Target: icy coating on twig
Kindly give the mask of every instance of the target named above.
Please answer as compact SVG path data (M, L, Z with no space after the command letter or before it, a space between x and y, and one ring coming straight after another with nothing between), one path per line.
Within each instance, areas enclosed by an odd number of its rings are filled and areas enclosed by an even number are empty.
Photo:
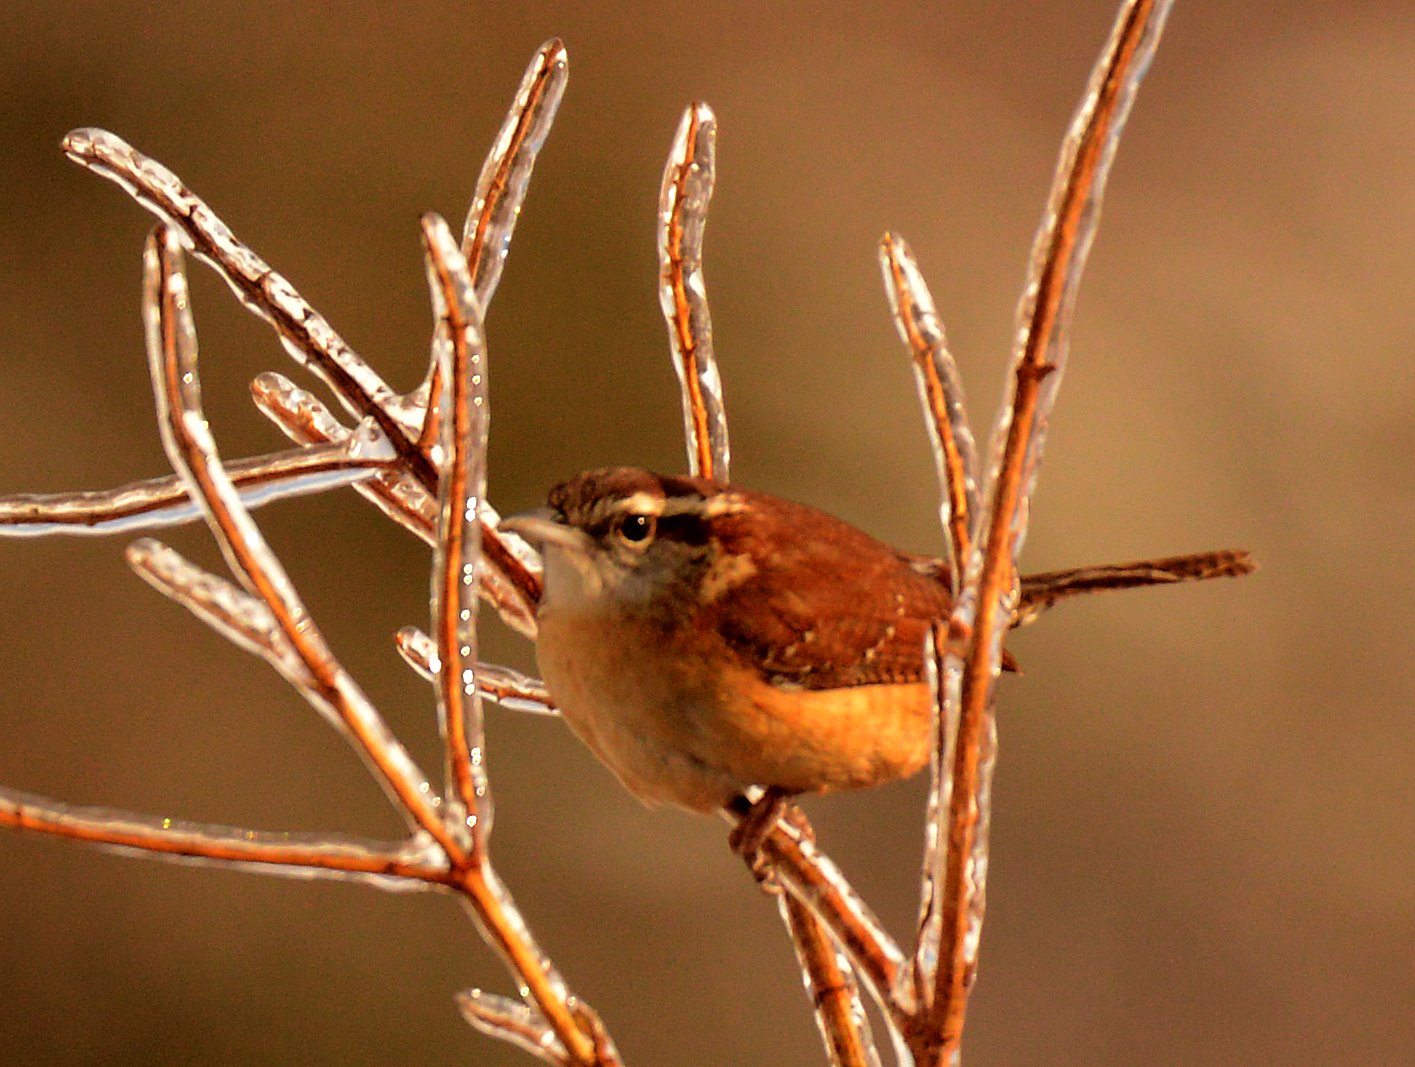
M48 536L58 534L104 536L184 524L200 518L200 508L189 498L185 485L174 475L148 479L108 490L34 494L14 494L0 498L0 537ZM247 507L257 507L272 501L317 493L363 481L389 466L388 459L372 455L355 458L344 444L314 448L303 448L236 460L227 469Z
M779 910L791 936L803 974L803 980L832 1067L882 1067L849 959L839 948L825 928L798 898L783 893L778 900Z
M458 797L474 857L483 853L492 822L492 802L485 773L483 715L475 675L477 647L478 572L481 556L481 525L479 509L486 487L485 460L488 434L487 373L480 312L467 265L444 220L430 214L423 219L429 285L437 326L432 345L441 371L440 512L431 591L432 619L440 666L437 676L439 719L448 756L447 795Z
M940 505L940 520L947 535L953 591L957 595L972 542L972 525L978 513L977 463L972 432L965 412L963 391L956 363L948 347L943 326L930 293L907 242L901 237L887 233L881 241L880 263L897 330L912 355L916 382L931 438L942 493Z
M542 681L510 668L478 661L475 668L476 685L481 695L510 710L553 717L558 716L558 709ZM414 626L401 628L394 637L398 652L412 668L429 682L435 682L440 666L435 645L428 635Z
M284 571L241 502L238 493L221 466L210 430L202 411L196 365L197 351L179 240L174 230L163 224L147 239L143 307L150 366L163 444L170 461L200 502L228 564L249 592L266 603L281 631L311 676L310 684L298 688L317 705L332 703L341 722L412 827L425 831L446 850L446 828L422 787L426 779L362 693L335 660Z
M975 972L984 906L991 773L995 752L994 696L1002 643L1016 603L1016 559L1024 539L1029 502L1048 417L1066 354L1066 335L1079 277L1098 222L1098 205L1119 136L1139 82L1148 66L1171 4L1166 0L1129 0L1122 7L1064 143L1054 185L1030 261L1028 280L1020 308L1011 386L998 421L985 509L961 594L949 624L950 633L971 633L958 694L958 738L948 820L949 850L938 970L933 991L933 1017L949 1057L957 1055L965 1016L967 994ZM955 669L955 655L949 655L945 672ZM945 699L954 698L945 678Z
M528 67L508 113L481 170L464 225L461 248L471 271L476 298L485 309L497 288L537 157L552 125L568 80L568 54L560 39L551 39L542 45Z
M567 1065L573 1062L559 1039L541 1014L520 1001L472 988L457 995L456 1002L466 1020L477 1030L510 1043L548 1062L559 1065Z
M530 62L496 139L481 168L464 226L461 248L471 274L475 293L484 317L500 279L539 151L550 131L568 80L568 54L559 38L545 42ZM405 399L413 407L420 401L426 407L418 445L426 451L438 442L438 398L441 393L439 362L433 357L423 384Z
M100 807L66 805L10 789L0 789L0 825L50 834L135 855L155 856L202 866L234 867L296 879L325 878L360 881L388 891L411 891L442 882L447 868L418 841L402 845L367 843L326 834L314 835L252 830L141 815Z
M121 186L138 203L175 228L184 246L215 269L244 305L276 330L283 347L300 365L309 367L334 390L351 413L361 416L394 400L394 394L376 373L300 295L290 283L235 237L229 227L171 171L113 134L95 127L74 130L63 139L64 152L75 162Z
M715 178L716 119L712 111L705 103L695 103L686 110L677 132L663 176L659 207L660 304L667 324L675 371L680 381L690 473L723 481L729 481L730 450L721 381L713 351L712 330L702 266L703 236Z

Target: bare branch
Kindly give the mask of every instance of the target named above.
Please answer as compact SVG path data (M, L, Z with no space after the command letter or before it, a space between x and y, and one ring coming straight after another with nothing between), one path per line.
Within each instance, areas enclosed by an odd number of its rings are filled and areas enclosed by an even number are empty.
M131 483L114 489L47 494L17 494L0 498L0 536L112 535L183 524L201 518L200 510L190 499L183 481L171 475ZM318 493L334 487L363 481L389 466L389 460L371 455L352 457L344 444L284 451L233 461L227 468L247 507L256 507L275 500Z
M695 103L686 110L677 132L663 176L659 208L660 305L667 323L675 370L680 383L690 470L694 475L729 481L730 451L721 382L713 352L712 331L702 267L702 247L704 230L715 178L716 119L706 103Z
M972 433L966 416L961 380L934 303L907 243L900 237L886 233L880 247L881 268L899 334L911 352L920 399L932 432L933 449L943 494L940 506L941 523L948 536L953 592L957 596L972 543L972 525L977 515L977 464Z
M572 1062L562 1043L540 1014L524 1003L477 989L471 989L458 994L455 1000L464 1017L474 1028L488 1035L508 1042L548 1062L559 1065L567 1065Z
M478 692L483 696L510 710L553 717L558 716L558 710L543 682L510 668L478 661L475 667L475 675ZM435 644L423 631L411 626L400 629L395 635L395 644L399 653L410 666L428 681L435 682L440 666Z
M471 274L476 297L485 315L498 284L537 157L551 128L568 80L568 54L558 37L543 44L528 67L496 139L482 167L464 227L461 248ZM441 392L438 363L433 358L426 381L415 393L423 398L425 412L419 443L426 452L438 441L438 402Z
M230 566L247 590L267 605L284 636L309 672L310 682L300 690L317 705L329 702L377 777L414 827L428 833L450 855L452 842L434 801L425 790L426 779L362 692L334 658L283 569L239 499L239 495L221 465L209 427L202 412L196 364L197 351L178 234L168 226L160 226L148 239L145 254L144 317L159 426L169 459L199 502Z
M433 626L440 665L437 675L439 714L448 761L448 795L459 798L473 858L484 855L493 815L492 800L485 774L482 707L475 680L477 596L481 546L479 509L486 487L485 457L489 424L486 364L480 312L466 263L444 220L429 214L422 219L429 282L437 324L433 345L441 371L440 518L432 581Z
M841 954L821 923L804 904L793 895L785 893L779 897L779 907L792 937L816 1018L832 1067L879 1067L880 1061L871 1036L869 1024L848 959Z
M1001 662L1001 643L1016 605L1016 559L1025 535L1028 506L1047 422L1067 350L1067 331L1080 276L1098 219L1099 202L1118 137L1139 82L1152 56L1170 5L1168 0L1126 0L1064 143L1048 208L1034 248L1028 282L1019 311L1020 322L1011 393L999 419L985 517L979 528L985 542L972 552L963 589L950 622L950 632L972 634L959 688L959 726L948 827L949 853L944 891L944 917L932 1013L944 1057L955 1054L961 1040L968 992L974 974L984 906L991 766L995 748L994 689ZM951 654L945 666L945 699L953 697L947 675L958 667Z
M0 825L172 860L238 867L290 877L356 878L384 889L402 890L446 881L447 869L441 858L431 859L421 842L404 846L363 843L344 838L275 833L182 822L170 818L144 816L102 808L77 807L0 788Z

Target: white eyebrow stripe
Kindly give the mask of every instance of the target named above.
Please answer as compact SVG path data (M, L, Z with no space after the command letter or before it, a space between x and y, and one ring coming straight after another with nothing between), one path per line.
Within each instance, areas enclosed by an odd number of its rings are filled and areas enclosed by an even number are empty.
M703 511L704 515L709 518L736 513L744 509L745 503L739 495L729 492L725 492L717 495L707 501Z
M615 504L613 508L614 512L625 512L635 514L647 514L657 516L664 514L665 510L665 500L662 496L642 491L634 493Z

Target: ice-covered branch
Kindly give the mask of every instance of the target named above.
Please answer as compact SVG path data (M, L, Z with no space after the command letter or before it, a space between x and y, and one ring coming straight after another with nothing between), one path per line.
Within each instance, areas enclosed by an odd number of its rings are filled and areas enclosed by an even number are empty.
M85 128L72 131L63 140L64 153L83 167L118 184L139 204L175 229L183 246L212 267L245 306L275 329L284 348L300 365L308 367L330 386L352 415L376 417L389 440L399 442L406 433L386 412L397 397L377 374L300 295L292 285L238 239L228 226L168 168L140 152L115 135L101 129Z
M832 1067L880 1067L880 1060L872 1039L869 1024L849 960L840 950L823 925L797 897L784 892L779 899L779 908L793 940L817 1022Z
M481 695L508 709L553 717L559 715L556 705L541 681L513 669L493 664L478 662L475 667L476 686ZM399 630L395 636L397 650L407 663L429 682L435 681L440 668L436 647L427 634L410 625Z
M1067 352L1067 332L1079 279L1097 225L1100 199L1116 144L1137 88L1153 54L1170 5L1169 0L1126 0L1065 140L1054 185L1034 249L1021 307L1010 389L995 434L986 505L960 597L950 620L950 634L969 634L966 656L948 655L941 680L945 701L958 701L958 731L947 826L948 851L938 967L932 991L932 1020L942 1044L934 1050L938 1063L956 1057L965 1018L967 995L975 970L984 908L991 770L995 749L994 693L1005 634L1016 606L1016 559L1025 537L1029 501L1051 408ZM956 691L951 680L960 671Z
M170 474L110 489L44 494L17 494L0 497L0 536L112 535L183 524L201 517L198 507L191 501L181 479ZM275 500L321 492L334 487L362 482L390 467L390 458L372 453L352 456L346 443L295 449L232 461L226 468L247 507L256 507Z
M881 268L898 332L912 355L917 387L929 426L942 494L940 517L948 539L953 591L957 594L972 544L972 526L977 514L977 465L973 437L966 414L962 387L955 360L948 347L942 322L909 246L902 237L886 233L880 247Z
M489 422L486 358L480 310L466 262L443 219L431 214L422 220L429 280L437 326L433 346L441 372L440 513L431 592L433 627L440 666L437 676L439 715L448 762L447 796L458 798L474 858L483 854L492 819L492 802L485 774L482 706L476 683L478 582L481 548L479 508L486 492L485 460Z
M403 890L444 883L448 872L441 856L418 840L403 846L365 843L337 837L268 832L184 822L167 817L145 816L103 808L71 806L6 789L0 789L0 825L181 862L239 867L266 873L298 878L353 878L389 890Z
M145 252L143 311L159 428L170 461L199 503L231 569L251 596L264 602L284 637L309 674L309 681L296 687L317 707L331 705L339 722L414 829L424 831L451 856L449 833L434 799L425 788L426 779L371 704L333 656L282 567L269 548L223 468L201 406L196 341L177 231L163 224L149 237Z
M551 128L568 80L568 54L560 39L552 39L541 46L528 67L494 143L483 164L465 222L461 246L471 277L476 298L485 316L500 279L539 151ZM439 440L438 399L442 390L438 360L432 359L425 382L415 392L426 406L419 443L426 452Z
M659 207L660 304L667 324L675 369L680 383L690 470L694 475L729 481L730 450L721 381L713 351L712 329L703 274L702 251L704 231L715 178L716 119L706 103L695 103L686 110L677 132L663 176Z
M477 989L471 989L458 994L455 1000L464 1017L474 1028L488 1035L508 1042L553 1064L567 1065L572 1062L563 1044L542 1016L523 1002Z

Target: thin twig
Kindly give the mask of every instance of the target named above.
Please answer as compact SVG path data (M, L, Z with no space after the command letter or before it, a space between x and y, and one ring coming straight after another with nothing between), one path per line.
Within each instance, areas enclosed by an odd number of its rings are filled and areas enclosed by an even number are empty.
M406 437L405 430L386 413L397 397L370 366L342 340L325 319L308 304L285 278L277 273L235 236L227 225L169 169L132 147L119 137L101 129L85 128L72 131L62 140L65 153L81 166L120 185L135 201L180 232L182 244L225 279L242 304L273 327L290 356L324 380L353 415L375 417L386 435L395 443Z
M1066 354L1066 333L1080 276L1098 218L1099 200L1121 127L1156 44L1170 5L1168 0L1126 0L1063 146L1055 184L1033 253L1028 285L1023 296L1012 390L999 421L982 547L973 550L963 591L950 622L950 630L972 634L959 687L959 722L952 795L948 813L949 852L944 893L944 921L932 1003L932 1024L940 1043L929 1051L934 1063L956 1057L964 1024L968 991L975 973L985 889L988 795L995 726L992 715L995 682L1001 663L1001 642L1012 615L1017 555L1024 537L1028 503L1056 385Z
M463 1015L472 1026L482 1032L510 1043L553 1064L566 1065L571 1063L569 1055L553 1030L536 1011L520 1001L475 989L471 989L458 994L455 999Z
M880 243L880 263L898 332L911 352L920 397L932 435L933 450L943 491L940 508L942 524L948 536L950 569L954 594L958 593L971 548L971 527L977 512L977 465L973 437L966 415L962 386L954 358L948 347L945 332L931 296L909 247L903 238L887 233Z
M464 226L461 248L472 277L474 293L485 315L497 287L540 149L550 131L568 80L568 53L558 37L542 44L527 69L492 148L483 164ZM418 443L425 452L438 441L438 399L441 393L439 364L434 358L419 393L425 396L426 411Z
M308 673L281 630L273 614L265 603L226 580L192 564L173 549L153 539L142 538L127 546L126 559L137 574L160 592L182 605L232 643L269 661L296 685L307 686L310 681Z
M64 150L75 162L121 186L140 205L177 229L184 244L224 279L245 306L275 329L284 349L301 365L309 367L329 385L346 409L360 418L372 418L397 453L402 466L430 495L437 495L436 475L430 460L417 445L423 412L393 393L372 369L297 292L293 286L235 237L230 228L168 168L144 155L110 132L90 128L72 131L63 141ZM498 573L505 591L520 602L519 616L531 616L540 595L540 579L489 525L482 530L487 567Z
M479 309L466 262L444 219L428 214L422 221L430 287L438 327L433 340L442 370L441 425L440 520L433 583L433 623L438 655L439 716L447 756L449 796L455 796L468 843L452 855L466 895L482 930L504 955L573 1063L600 1064L616 1059L596 1018L584 1005L576 1007L558 974L534 942L510 895L492 867L487 853L494 808L485 770L482 707L475 676L478 593L477 573L481 558L480 504L485 492L485 459L488 427L487 372Z
M764 858L785 889L803 902L823 923L883 1008L903 1014L913 1010L907 991L900 993L898 981L905 958L896 943L838 868L813 842L803 821L779 820L762 844ZM750 804L743 798L723 810L724 817L735 822L750 812Z
M422 786L426 779L362 692L337 663L283 569L250 516L222 466L201 407L196 346L179 238L171 227L161 224L148 239L145 252L144 319L159 425L169 460L198 500L230 566L247 590L267 605L285 637L310 674L309 684L299 688L317 705L328 702L398 808L451 856L453 842L436 806Z
M0 825L112 848L150 854L163 859L237 866L289 877L362 877L381 888L408 889L413 883L444 884L448 871L440 855L431 861L425 848L365 843L324 835L315 838L280 832L268 832L183 822L164 817L152 817L100 808L72 806L6 789L0 789Z
M276 372L259 374L250 387L257 406L293 440L313 446L346 440L353 431L339 423L313 394L303 390ZM389 518L430 545L435 544L438 509L437 498L400 467L389 466L377 471L371 478L355 483L355 489ZM514 584L503 567L485 566L478 571L482 596L494 606L505 624L533 641L536 631L533 601L527 601L524 588ZM504 557L513 558L520 573L538 578L541 564L537 553L513 534L499 535L493 531L500 518L485 500L481 505L483 532L498 538ZM484 551L489 538L483 537Z
M189 499L184 482L170 474L106 490L42 494L15 494L0 498L0 536L109 535L183 524L200 518L200 509ZM232 461L227 468L247 507L256 507L271 501L320 492L332 487L360 482L389 467L389 459L372 456L351 457L343 443L295 449Z
M475 680L478 571L481 547L479 506L485 495L485 460L488 430L487 373L480 314L467 265L444 220L430 214L422 219L429 282L437 325L433 346L442 377L441 412L440 516L432 586L433 628L441 667L437 676L439 712L449 768L448 795L459 798L474 860L484 855L493 810L483 765L483 710Z
M711 322L702 270L703 235L715 178L716 119L706 103L693 103L683 115L663 176L659 208L660 305L667 324L675 370L680 382L690 469L693 474L725 482L729 480L730 450L721 383L713 351Z
M815 1015L832 1067L879 1067L880 1061L869 1031L868 1022L849 961L843 957L825 929L808 908L791 893L782 893L778 904L795 946Z
M508 709L551 717L558 716L558 710L543 682L510 668L478 661L475 667L476 686L481 695ZM414 626L401 628L395 635L395 644L399 653L410 666L428 681L435 682L440 666L435 645L428 635Z

